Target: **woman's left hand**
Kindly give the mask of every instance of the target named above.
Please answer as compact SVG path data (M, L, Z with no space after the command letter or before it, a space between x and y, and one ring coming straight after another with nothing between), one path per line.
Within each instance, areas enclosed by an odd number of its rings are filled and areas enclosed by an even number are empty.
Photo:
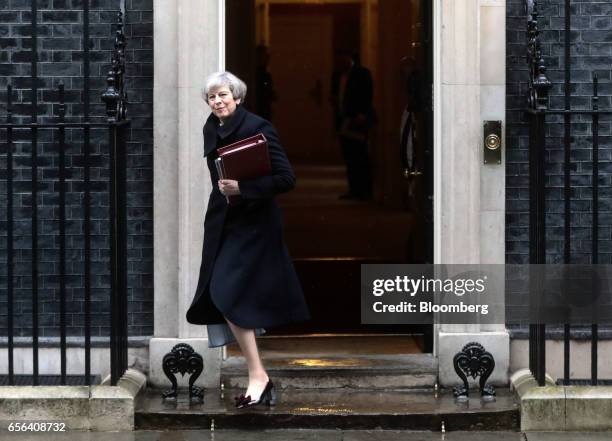
M219 191L225 196L230 196L239 195L240 191L238 181L234 180L226 179L222 179L218 181Z

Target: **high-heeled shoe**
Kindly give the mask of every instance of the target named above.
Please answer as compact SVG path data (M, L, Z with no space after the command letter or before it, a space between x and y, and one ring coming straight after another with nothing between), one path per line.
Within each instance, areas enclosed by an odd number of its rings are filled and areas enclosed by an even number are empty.
M240 409L241 408L246 408L255 406L263 403L269 406L275 406L277 401L276 390L275 392L274 386L271 380L268 380L266 385L260 396L258 400L252 400L250 395L246 396L242 395L240 397L236 397L236 407Z
M239 396L235 396L234 398L235 402L235 406L238 407L245 399L246 398L244 394L240 394Z

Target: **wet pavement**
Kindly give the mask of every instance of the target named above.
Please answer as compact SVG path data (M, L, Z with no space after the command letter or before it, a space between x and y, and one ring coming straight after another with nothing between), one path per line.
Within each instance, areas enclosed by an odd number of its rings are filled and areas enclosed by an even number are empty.
M261 440L272 441L425 441L605 441L612 439L612 433L557 433L534 433L522 434L518 432L447 432L443 434L438 432L398 431L374 430L370 431L338 430L301 430L276 430L254 431L218 430L213 432L205 430L193 431L147 431L98 433L94 432L70 432L50 434L46 433L14 433L0 432L0 440L5 441L137 441L231 441L242 440L257 441Z
M443 422L447 431L470 430L518 430L518 408L514 396L506 389L498 389L495 402L482 401L476 393L467 402L457 402L450 391L435 392L431 391L389 391L337 389L327 390L278 390L278 405L271 408L260 406L246 410L235 409L234 398L242 390L206 390L204 404L189 403L186 392L181 391L176 402L161 401L161 390L149 389L138 399L135 418L136 428L143 430L209 429L214 421L215 429L312 429L373 430L377 429L394 430L441 430Z

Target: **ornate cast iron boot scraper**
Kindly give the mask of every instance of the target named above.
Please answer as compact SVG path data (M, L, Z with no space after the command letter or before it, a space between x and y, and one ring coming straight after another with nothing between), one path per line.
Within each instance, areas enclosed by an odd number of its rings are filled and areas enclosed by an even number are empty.
M453 394L458 400L463 401L468 399L469 391L469 386L467 378L469 375L475 380L477 376L481 376L479 383L481 395L483 399L494 400L495 392L493 386L485 384L488 378L489 378L495 366L495 362L493 357L490 353L486 351L482 345L476 342L471 342L463 347L462 351L456 354L453 359L454 369L463 382L463 385L455 386L453 390Z
M189 344L181 343L174 346L170 352L163 357L163 371L172 384L172 389L162 393L163 399L171 399L175 400L177 397L177 382L175 373L179 372L183 377L185 373L190 373L189 384L189 401L203 402L203 389L194 385L195 380L197 379L203 370L203 359Z

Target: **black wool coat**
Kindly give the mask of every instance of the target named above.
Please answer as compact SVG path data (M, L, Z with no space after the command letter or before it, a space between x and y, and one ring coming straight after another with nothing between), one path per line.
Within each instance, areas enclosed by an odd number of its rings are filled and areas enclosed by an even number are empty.
M214 189L210 195L204 223L205 232L199 281L194 297L186 315L187 321L193 324L225 323L224 316L238 326L249 329L272 327L308 319L309 315L303 292L284 241L281 213L274 197L295 187L295 176L281 145L276 131L270 122L246 110L240 104L233 115L220 127L218 117L211 114L204 126L204 152ZM229 206L217 187L218 175L213 161L218 157L217 149L261 132L267 137L272 171L272 175L238 182L242 198L239 204Z

